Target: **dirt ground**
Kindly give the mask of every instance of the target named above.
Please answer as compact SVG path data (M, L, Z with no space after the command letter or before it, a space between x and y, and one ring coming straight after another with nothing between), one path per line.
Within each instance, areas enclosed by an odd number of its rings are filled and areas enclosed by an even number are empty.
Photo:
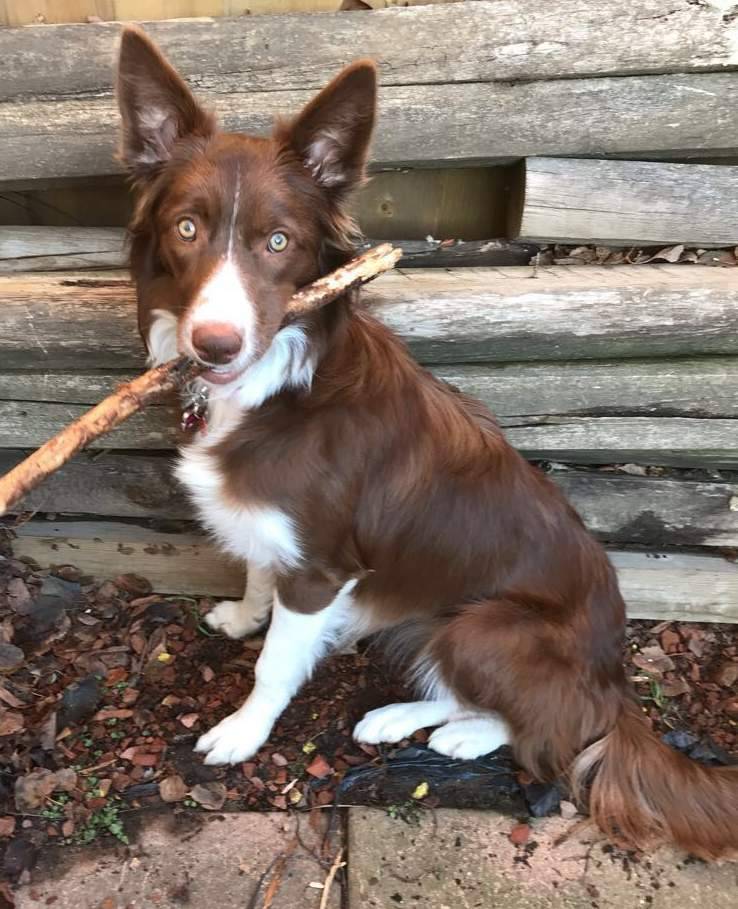
M498 807L517 817L560 811L560 788L537 786L517 770L506 752L476 762L450 762L424 749L425 731L394 748L379 749L354 743L351 728L365 711L407 695L372 648L339 656L325 664L284 714L268 743L252 760L229 769L205 767L191 752L196 736L239 705L250 689L261 641L233 642L214 634L201 621L212 600L153 595L147 580L129 575L99 584L91 583L70 566L43 572L12 558L7 548L0 560L0 841L3 847L2 872L7 882L22 879L47 843L85 844L108 837L126 843L139 818L169 802L173 811L303 811L345 804L380 804L392 815L408 816L422 807ZM625 660L654 726L673 745L704 761L727 762L738 757L738 646L731 626L635 622L629 625ZM12 906L12 893L1 895Z

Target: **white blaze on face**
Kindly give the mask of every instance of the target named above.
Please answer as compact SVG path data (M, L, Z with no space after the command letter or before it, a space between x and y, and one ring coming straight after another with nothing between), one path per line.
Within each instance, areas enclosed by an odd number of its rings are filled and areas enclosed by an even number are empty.
M255 307L247 292L238 269L231 258L227 258L215 270L203 285L190 311L187 337L191 337L193 330L201 325L213 322L230 325L243 336L243 346L237 361L245 361L251 356L255 347L256 319Z
M243 364L253 355L256 345L256 308L247 291L234 254L234 249L237 238L237 222L240 204L240 165L237 169L232 211L230 215L227 250L225 258L211 274L202 286L189 313L185 334L185 338L189 340L195 328L206 323L219 323L231 326L239 332L243 338L242 350L233 365Z

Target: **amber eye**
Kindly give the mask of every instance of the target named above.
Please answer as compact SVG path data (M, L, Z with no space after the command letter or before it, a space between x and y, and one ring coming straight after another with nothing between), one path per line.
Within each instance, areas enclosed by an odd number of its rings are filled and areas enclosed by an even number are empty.
M269 250L274 253L278 253L283 251L288 247L289 240L286 234L280 231L276 231L269 237L267 246Z
M182 240L191 241L195 239L197 232L194 221L190 218L182 218L177 223L177 230Z

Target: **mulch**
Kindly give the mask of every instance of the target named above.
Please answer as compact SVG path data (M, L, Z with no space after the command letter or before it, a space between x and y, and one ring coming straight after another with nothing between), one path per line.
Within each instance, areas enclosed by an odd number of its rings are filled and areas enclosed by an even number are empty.
M196 737L238 706L250 690L261 641L233 642L213 633L201 620L213 603L208 599L154 595L147 580L129 574L96 585L71 566L44 571L13 558L7 549L0 557L0 841L5 847L2 870L13 881L27 873L37 851L49 843L85 843L111 834L125 843L138 815L148 810L198 811L319 809L349 800L344 783L360 770L389 766L397 754L413 767L428 737L423 730L395 748L380 749L353 742L351 728L367 710L408 696L372 649L340 655L326 663L284 713L267 744L253 759L233 768L208 768L191 752ZM676 747L704 749L725 759L738 755L738 646L732 626L638 622L629 624L626 660L654 728L671 736ZM432 785L422 790L424 804L469 804L469 793ZM414 784L400 800L395 786L391 810L401 814L412 800ZM479 779L481 767L451 768L459 778ZM423 763L415 767L415 781L440 770ZM473 802L487 804L477 785ZM374 802L388 797L374 787Z

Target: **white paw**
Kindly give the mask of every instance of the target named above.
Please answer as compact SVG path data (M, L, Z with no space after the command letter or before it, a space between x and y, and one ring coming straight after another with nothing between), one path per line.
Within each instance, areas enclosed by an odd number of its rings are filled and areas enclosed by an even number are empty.
M493 716L471 716L450 722L436 730L431 736L428 743L430 748L444 755L457 759L470 760L490 753L510 741L506 726L502 720Z
M419 729L446 721L456 705L443 702L411 702L394 704L370 711L355 727L353 735L356 741L368 744L395 743L407 737Z
M251 608L240 601L223 601L213 608L205 617L205 621L210 627L232 639L238 639L255 633L262 629L268 620L269 610L258 607Z
M207 754L203 763L211 765L235 764L249 759L260 749L268 737L270 730L257 720L253 723L248 715L237 711L226 718L198 739L194 751Z

